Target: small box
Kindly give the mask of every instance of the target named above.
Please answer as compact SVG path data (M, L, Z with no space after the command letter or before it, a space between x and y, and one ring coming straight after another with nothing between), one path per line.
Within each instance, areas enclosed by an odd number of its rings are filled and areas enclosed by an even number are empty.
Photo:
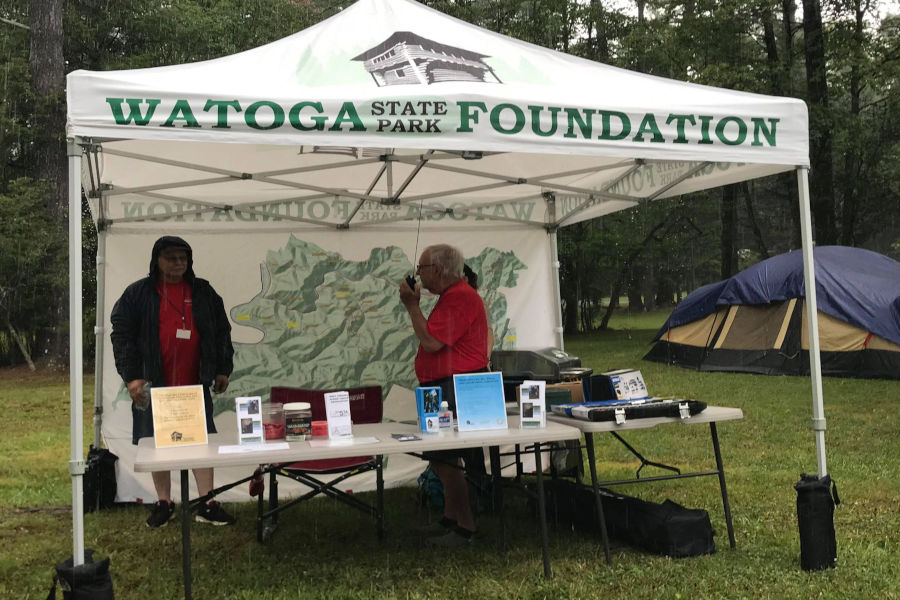
M571 403L580 403L585 401L585 396L582 381L573 381L569 382L565 382L553 384L548 384L547 387L548 399L551 390L568 390L571 395Z
M602 373L594 376L586 383L587 391L587 399L591 401L624 400L642 399L650 396L640 371L635 369L620 369Z
M424 433L439 433L439 413L442 399L440 387L418 387L415 391L417 414L417 418L420 431Z

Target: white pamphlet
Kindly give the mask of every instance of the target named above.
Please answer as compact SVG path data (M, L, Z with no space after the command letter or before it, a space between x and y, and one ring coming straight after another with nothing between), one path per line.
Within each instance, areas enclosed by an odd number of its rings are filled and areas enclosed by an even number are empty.
M263 430L261 406L261 399L258 395L253 397L239 397L235 399L238 437L239 444L259 444L264 441Z
M328 436L330 440L352 438L352 424L350 412L349 392L345 391L324 393L325 408L328 427Z
M546 426L546 381L523 381L519 389L520 399L519 405L520 411L520 428L540 428Z

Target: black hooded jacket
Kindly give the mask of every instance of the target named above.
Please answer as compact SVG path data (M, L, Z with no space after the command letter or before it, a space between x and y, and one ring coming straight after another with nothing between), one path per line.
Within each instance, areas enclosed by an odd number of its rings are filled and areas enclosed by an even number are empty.
M233 347L230 335L231 328L222 299L207 281L196 277L193 271L192 250L186 241L176 236L164 236L155 242L152 251L148 276L128 286L113 307L111 315L112 328L111 337L116 369L126 383L138 379L146 379L156 386L167 386L163 373L161 349L159 339L159 318L160 296L157 290L159 254L166 248L176 247L186 250L188 259L184 280L191 285L193 304L193 319L199 335L200 361L199 382L204 385L210 385L218 374L230 376L233 370Z

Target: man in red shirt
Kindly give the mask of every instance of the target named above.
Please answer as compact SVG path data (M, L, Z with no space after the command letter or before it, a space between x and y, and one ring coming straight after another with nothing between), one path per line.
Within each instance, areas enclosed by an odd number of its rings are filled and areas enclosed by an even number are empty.
M452 380L454 374L486 371L488 366L488 329L485 309L482 299L466 280L463 273L464 260L461 252L452 246L441 244L427 247L423 250L416 271L421 279L421 287L440 297L427 319L420 308L420 285L411 288L405 280L400 286L400 298L410 316L415 333L420 343L415 361L415 371L421 386L436 386L442 388L442 398L447 400L452 410L456 412ZM432 469L442 482L445 498L444 516L436 537L429 538L429 544L440 546L460 546L468 544L475 531L474 517L469 503L468 486L460 466L461 451L430 454Z

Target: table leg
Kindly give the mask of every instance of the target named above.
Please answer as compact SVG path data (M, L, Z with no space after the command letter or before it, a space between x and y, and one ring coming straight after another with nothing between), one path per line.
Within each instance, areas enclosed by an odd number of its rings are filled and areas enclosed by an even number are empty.
M489 453L491 469L492 494L493 512L498 516L500 527L500 552L505 552L507 548L506 539L506 533L503 503L503 486L501 468L502 470L499 448L498 446L490 446Z
M380 541L384 541L385 533L384 500L383 496L384 492L383 469L383 456L379 454L376 458L376 479L377 497L376 501L377 505L377 534Z
M606 563L611 566L611 556L609 544L608 535L602 503L600 495L595 460L595 450L593 440L593 434L588 431L585 436L586 447L588 458L592 487L595 503L596 517L600 525L602 542L605 555Z
M184 596L185 600L191 600L192 596L191 581L191 543L190 536L191 518L191 513L189 497L189 491L188 470L182 469L180 475L182 522L181 527Z
M534 449L537 485L537 495L542 547L542 554L544 574L546 578L552 577L549 558L549 550L544 489L543 480L543 470L541 458L540 443L534 443Z
M736 544L731 512L727 492L723 465L718 438L716 423L711 421L710 426L711 435L715 457L721 493L730 545L732 549L736 548Z

